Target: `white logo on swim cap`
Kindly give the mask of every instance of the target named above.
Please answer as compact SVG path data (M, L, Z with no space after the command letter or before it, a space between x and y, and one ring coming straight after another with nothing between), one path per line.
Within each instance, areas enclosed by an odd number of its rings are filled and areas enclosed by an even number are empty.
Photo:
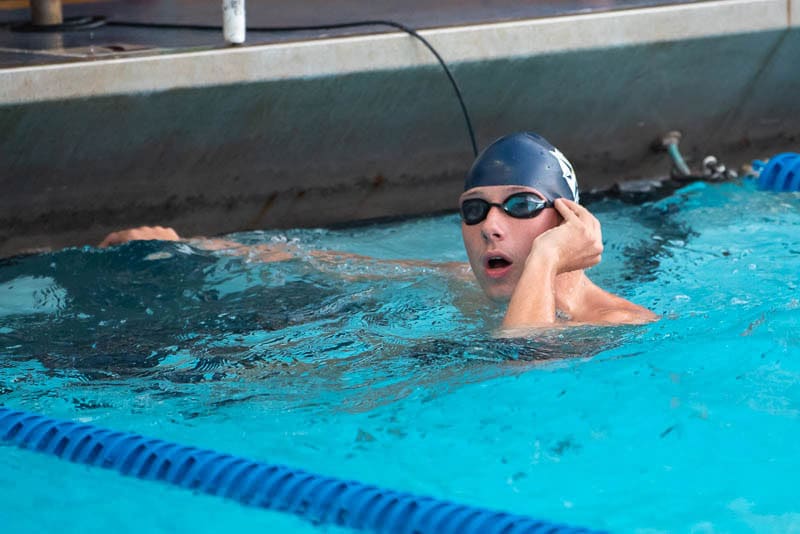
M575 202L579 202L579 194L577 180L572 165L564 155L556 148L550 151L550 152L557 160L561 168L562 175L572 193Z

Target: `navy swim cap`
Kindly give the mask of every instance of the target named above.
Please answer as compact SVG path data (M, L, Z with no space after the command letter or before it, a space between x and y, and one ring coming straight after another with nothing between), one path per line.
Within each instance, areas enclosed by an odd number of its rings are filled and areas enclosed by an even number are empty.
M465 191L474 187L504 185L519 185L535 188L544 195L547 200L552 201L561 197L579 202L579 193L576 177L571 164L561 152L542 137L537 134L529 132L520 132L500 138L482 151L475 160L465 179Z

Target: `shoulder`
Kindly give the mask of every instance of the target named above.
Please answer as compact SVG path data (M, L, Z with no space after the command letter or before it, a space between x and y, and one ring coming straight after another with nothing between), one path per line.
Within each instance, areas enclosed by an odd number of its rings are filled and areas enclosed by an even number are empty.
M609 324L632 324L630 325L651 323L659 319L659 316L647 309L625 300L627 306L610 307L610 308L596 310L596 317L598 322Z
M620 325L627 324L644 324L657 321L660 317L648 309L604 290L592 284L594 286L590 296L585 303L584 316L585 322Z

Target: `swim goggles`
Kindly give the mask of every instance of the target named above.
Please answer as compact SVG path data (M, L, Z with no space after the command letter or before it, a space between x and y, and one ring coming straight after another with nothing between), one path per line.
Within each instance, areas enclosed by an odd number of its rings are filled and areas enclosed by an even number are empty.
M466 225L474 225L479 223L485 219L493 206L499 207L507 214L512 217L520 219L526 219L535 217L546 208L553 207L553 202L544 200L536 194L526 192L522 192L511 195L501 203L491 203L485 200L478 198L472 198L465 200L461 203L460 209L461 217Z

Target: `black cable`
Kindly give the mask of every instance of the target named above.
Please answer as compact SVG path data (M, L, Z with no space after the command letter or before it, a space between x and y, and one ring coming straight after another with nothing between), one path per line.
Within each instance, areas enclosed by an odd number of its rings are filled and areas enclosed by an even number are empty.
M473 155L477 157L478 149L471 121L459 87L445 61L431 44L414 30L400 23L390 21L374 20L372 21L364 21L323 25L272 27L248 27L246 31L261 32L282 32L327 30L369 26L389 26L400 30L419 40L436 58L450 81L462 111L470 139ZM222 26L161 23L148 23L117 21L107 21L107 25L111 26L191 30L201 30L222 31Z

